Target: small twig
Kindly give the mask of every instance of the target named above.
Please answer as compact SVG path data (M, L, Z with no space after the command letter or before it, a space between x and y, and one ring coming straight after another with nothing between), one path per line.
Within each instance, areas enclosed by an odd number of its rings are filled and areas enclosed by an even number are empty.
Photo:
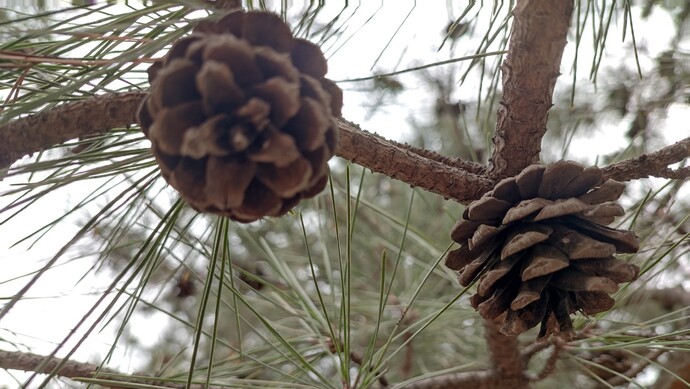
M535 377L531 378L531 381L536 382L544 379L550 375L555 371L555 365L558 360L564 345L564 341L560 338L554 336L553 344L553 348L552 352L541 371Z
M529 345L525 346L522 350L520 355L522 359L528 361L535 355L541 351L551 347L552 343L556 337L551 337L546 341L536 341Z
M127 383L132 384L142 384L155 385L162 387L177 389L185 388L185 384L171 382L160 378L130 375L125 375L112 369L102 368L95 364L75 362L54 357L47 357L33 353L23 352L15 352L0 350L0 368L5 369L26 371L44 374L51 374L54 370L56 376L73 379L84 378L97 378L106 379L114 384L105 386L114 389L128 387ZM199 384L191 386L192 389L209 389L214 388Z
M469 372L462 372L442 375L421 379L401 387L407 389L455 389L459 388L488 389L503 388L508 386L500 386L502 382L493 372L487 371L473 371Z
M610 385L615 386L625 384L630 379L634 378L639 374L647 367L662 355L669 350L659 349L653 349L648 352L641 360L634 364L626 371L621 374L623 375L617 375L611 378L607 381Z

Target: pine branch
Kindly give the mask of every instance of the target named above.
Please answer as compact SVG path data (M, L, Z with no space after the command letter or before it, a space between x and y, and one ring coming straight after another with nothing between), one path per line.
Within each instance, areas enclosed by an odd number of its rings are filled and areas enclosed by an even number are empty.
M72 139L106 132L113 128L128 126L135 123L135 114L141 100L147 94L144 92L128 92L102 95L79 101L62 104L47 110L9 122L0 128L0 170L7 168L17 160L25 155L44 150Z
M0 369L17 370L46 374L50 374L54 372L56 376L73 379L84 378L95 378L106 379L113 384L105 386L114 389L133 387L127 384L141 384L156 385L162 388L185 388L185 384L166 381L162 379L154 377L135 376L135 375L128 376L111 369L101 368L95 364L75 362L54 357L47 357L33 353L23 352L15 352L0 350ZM211 388L200 384L191 386L192 389Z
M469 171L481 171L479 165L439 156L429 159L430 154L411 150L409 146L388 140L360 129L354 124L344 120L339 120L340 143L336 152L338 156L417 187L442 195L447 198L466 203L479 197L493 186L493 181ZM18 119L0 127L0 169L7 168L22 156L46 149L69 140L105 132L114 127L124 127L135 123L136 109L147 92L138 91L104 95L76 102L67 103L29 116Z
M462 203L466 203L479 197L491 188L494 182L485 171L484 167L473 162L443 156L436 153L401 144L362 130L356 125L345 120L339 120L340 145L336 153L340 157L391 177ZM112 128L129 126L135 122L135 113L142 98L147 94L143 91L137 91L102 95L75 102L66 103L44 111L14 120L0 127L0 173L23 156L47 149L72 139L88 137L106 132ZM690 154L690 137L654 152L629 159L604 168L607 177L623 181L651 176L682 179L690 176L690 168L671 170L668 165L686 159Z
M493 138L494 150L491 157L489 175L498 178L516 175L526 167L539 161L542 138L546 131L548 112L552 105L552 97L562 58L574 5L573 0L518 0L513 11L513 22L507 55L502 65L503 92L497 114L496 132ZM484 324L491 365L501 377L511 378L515 381L513 385L500 387L525 388L529 386L529 380L525 374L526 360L521 358L517 338L503 335L496 322L485 320Z
M339 120L340 140L336 155L375 171L385 174L390 177L441 195L448 199L453 199L462 203L466 203L479 197L493 186L493 182L486 178L455 166L450 166L442 160L432 159L415 149L362 130L354 124L343 120ZM468 162L466 166L476 168Z
M513 23L508 53L502 67L503 93L497 115L497 127L493 140L494 148L490 168L492 176L497 178L513 176L529 165L539 161L542 138L546 131L548 112L552 105L552 97L556 79L560 74L559 70L574 5L572 0L522 0L517 2L513 14Z

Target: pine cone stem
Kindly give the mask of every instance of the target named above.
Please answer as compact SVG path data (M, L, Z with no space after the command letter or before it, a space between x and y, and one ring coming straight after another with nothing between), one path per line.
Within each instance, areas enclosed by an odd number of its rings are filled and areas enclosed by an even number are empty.
M528 380L524 376L525 362L519 352L518 338L515 336L504 335L500 330L501 324L494 320L484 319L485 336L489 353L489 360L490 365L501 377L518 379L524 379L525 388Z

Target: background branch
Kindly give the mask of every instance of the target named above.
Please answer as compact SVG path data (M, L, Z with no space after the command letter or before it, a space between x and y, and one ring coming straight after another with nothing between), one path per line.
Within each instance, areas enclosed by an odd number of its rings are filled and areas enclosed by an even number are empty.
M470 372L462 372L442 375L419 380L401 387L405 389L454 389L459 388L488 389L499 388L496 375L488 371L474 371Z
M656 362L659 357L669 351L662 349L654 349L649 351L646 355L633 365L627 370L607 380L607 387L623 385L629 382L633 379L651 364Z
M116 388L131 387L128 383L156 385L168 388L185 388L185 384L172 382L153 377L136 376L134 375L128 376L111 369L101 368L97 365L88 363L81 363L54 357L47 357L33 353L23 352L15 352L0 350L0 368L5 369L26 371L46 374L50 374L54 372L56 376L75 379L80 378L103 378L113 382L113 385L107 386L114 389ZM192 385L191 389L214 388L199 384ZM123 386L118 386L119 382Z

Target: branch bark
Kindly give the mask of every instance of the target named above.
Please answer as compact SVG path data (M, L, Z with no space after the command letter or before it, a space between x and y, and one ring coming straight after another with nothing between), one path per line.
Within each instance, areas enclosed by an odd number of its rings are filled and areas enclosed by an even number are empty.
M385 139L377 135L362 130L356 125L341 118L339 122L340 146L336 152L338 156L407 183L433 192L461 203L467 203L479 197L493 186L492 173L487 173L485 167L472 162L443 156ZM14 120L0 127L0 180L2 172L23 156L47 149L72 139L86 137L106 132L112 128L129 126L134 123L137 107L147 92L138 91L103 95L75 102L65 103L54 108ZM672 170L667 166L690 157L690 137L681 141L652 153L646 154L617 163L604 168L606 176L623 181L651 176L673 178L687 178L690 172L687 168Z
M479 197L493 186L493 181L479 175L424 156L419 152L405 145L385 139L377 135L362 130L351 122L339 120L340 142L336 151L337 155L350 161L366 167L374 171L386 174L390 177L441 195L448 199L453 199L462 203L466 203Z
M101 368L95 364L75 362L54 357L47 357L33 353L23 352L15 352L0 350L0 368L5 369L26 371L44 374L50 374L54 372L57 376L61 377L74 379L83 378L102 378L112 382L114 384L106 386L115 389L123 388L132 386L127 384L145 384L177 389L186 388L184 383L175 383L155 377L145 377L132 375L128 376L111 369ZM192 385L191 389L213 389L204 385Z
M556 79L560 74L559 69L574 6L573 0L522 0L517 2L513 15L513 23L508 53L502 66L503 92L498 111L496 132L493 139L494 151L491 160L490 172L493 177L500 178L515 175L527 166L539 161L542 137L546 131L548 112L552 105L552 97Z
M113 128L127 126L135 123L135 115L140 102L147 92L128 92L103 95L89 99L63 104L41 112L12 121L0 128L0 170L8 167L17 160L25 155L44 150L72 139L105 132Z

